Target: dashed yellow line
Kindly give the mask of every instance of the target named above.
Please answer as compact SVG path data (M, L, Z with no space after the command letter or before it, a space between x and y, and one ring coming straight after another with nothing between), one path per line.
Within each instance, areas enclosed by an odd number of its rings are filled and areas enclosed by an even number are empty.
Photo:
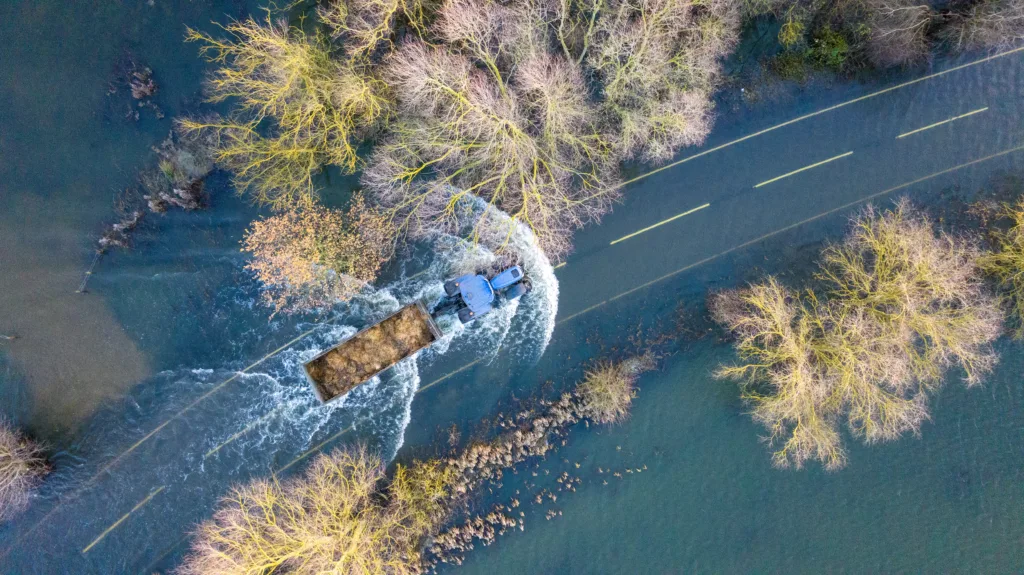
M979 109L963 114L932 124L898 135L896 139L901 139L907 136L911 135L933 128L964 118L983 112L989 109L987 106Z
M226 440L209 451L204 455L204 459L209 457L224 447L237 439L255 427L269 419L274 415L281 411L285 406L281 405L253 421L241 430L231 436Z
M311 334L322 326L331 324L342 317L339 315L315 326L267 354L208 391L160 424L140 440L122 452L90 478L84 485L88 485L105 472L114 466L122 459L151 438L169 424L230 383L254 368Z
M302 454L283 467L274 472L275 475L284 471L310 455L318 451L323 447L354 428L354 424L325 440ZM418 394L435 385L481 362L481 359L477 359L435 380L429 384L420 388L415 392Z
M631 238L678 219L706 208L710 206L709 202L705 204L674 216L637 231L610 242L609 245L613 245Z
M637 176L622 183L619 187L622 187L679 165L779 129L850 105L922 82L1024 51L1024 46L996 54L971 62L905 82L825 108L798 117L748 135L673 162Z
M281 473L316 452L324 446L354 429L354 423L346 428L326 439L317 445L303 453L284 466L275 471L274 470L274 475Z
M820 166L848 156L852 155L854 151L850 151L810 165L779 176L755 185L754 188L758 188L763 186L797 174Z
M154 497L165 489L165 486L161 486L151 493L144 499L109 527L102 533L91 543L82 550L83 555L87 552L103 539L111 532L115 529L131 515L145 505Z
M481 362L483 359L477 359L441 377L435 380L429 384L420 388L416 392L417 394L422 392L439 383Z

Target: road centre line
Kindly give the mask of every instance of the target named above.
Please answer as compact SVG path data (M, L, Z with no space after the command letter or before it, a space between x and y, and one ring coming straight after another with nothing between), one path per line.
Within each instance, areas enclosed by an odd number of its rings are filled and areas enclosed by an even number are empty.
M82 550L83 555L87 552L103 539L129 517L129 516L142 507L158 494L165 489L165 486L161 486L151 493L128 512L109 527L102 533L91 543Z
M611 302L631 294L637 291L694 268L777 235L783 233L832 214L871 200L931 179L965 168L1016 152L1024 150L1024 144L977 159L957 165L870 195L819 214L761 236L668 273L566 317L558 321L556 325L562 324Z
M768 180L755 185L754 188L758 188L796 174L809 170L845 157L852 155L854 151L850 151L845 153L804 167Z
M1022 46L948 69L908 81L825 108L798 117L728 142L676 161L639 175L622 183L620 188L660 172L690 161L779 129L856 103L925 81L1024 51L1024 46Z
M896 137L896 139L901 139L905 137L961 119L983 112L990 108L985 107L963 114L938 122L901 134Z
M285 405L280 405L265 414L259 418L251 422L241 430L237 432L221 443L206 453L202 458L206 459L224 447L237 439L255 427L264 422L276 414L284 409Z
M686 216L710 206L709 202L705 204L674 216L637 231L622 237L613 241L608 245L613 245L646 232L682 217Z
M652 170L625 181L616 187L622 187L682 164L796 123L866 100L919 83L1024 51L1024 45L945 70L924 76L809 113L703 151ZM0 554L0 558L4 557L25 537L31 534L51 515L65 503L75 498L105 472L117 464L122 459L165 427L169 423L249 370L257 366L310 334L323 323L295 338L252 364L209 391L174 415L119 455L86 482L68 498L60 502L37 523L21 536L17 537L13 545ZM582 314L579 312L560 321L560 323ZM612 300L607 300L587 310L598 307ZM340 318L336 317L324 323L329 324Z
M333 441L339 437L351 431L356 427L354 423L346 428L326 439L312 448L301 454L284 466L273 472L274 476L286 470L315 452L327 444Z

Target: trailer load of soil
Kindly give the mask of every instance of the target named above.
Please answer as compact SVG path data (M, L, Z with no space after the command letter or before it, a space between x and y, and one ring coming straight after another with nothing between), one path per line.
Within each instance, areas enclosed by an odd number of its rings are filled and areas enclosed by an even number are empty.
M433 343L440 335L429 314L421 304L411 304L380 322L367 328L305 364L306 371L321 400L325 402L342 395L391 366Z

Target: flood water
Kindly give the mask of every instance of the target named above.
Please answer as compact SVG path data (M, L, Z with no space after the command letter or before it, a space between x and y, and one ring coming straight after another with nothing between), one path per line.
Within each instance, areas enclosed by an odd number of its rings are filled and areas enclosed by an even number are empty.
M628 186L613 215L577 235L576 251L522 310L453 334L444 345L356 392L340 406L320 408L300 373L300 362L402 304L437 294L451 254L421 247L387 272L379 291L325 317L269 318L237 247L244 229L260 212L234 196L223 173L211 176L209 209L146 219L131 249L103 256L83 295L75 293L118 192L131 185L179 114L198 111L205 65L182 40L185 25L203 28L257 10L256 2L93 1L89 2L6 2L0 14L0 333L19 339L0 342L0 412L51 445L56 469L27 513L0 528L0 573L149 573L172 570L187 550L188 535L233 483L276 472L282 477L300 471L311 453L359 441L401 458L429 451L453 423L468 433L518 398L570 386L588 360L629 342L631 336L674 330L680 306L699 312L709 289L732 288L767 271L798 287L823 242L842 236L848 218L868 197L882 205L903 194L936 212L1024 166L1024 51L982 61L979 54L865 82L816 86L747 106L723 96L719 119L704 148L685 150L680 159L707 152ZM967 390L953 376L937 398L921 437L868 448L849 441L849 466L838 472L774 470L733 385L712 379L711 371L734 356L713 334L671 343L658 371L644 376L631 419L614 429L578 428L556 455L507 479L484 507L568 470L583 480L577 491L541 506L526 505L527 528L471 553L461 573L816 573L829 572L1014 573L1023 565L1024 350L1019 343L1000 341L1001 363L982 388ZM138 121L125 117L133 105L125 90L107 94L127 54L153 70L164 120L144 108ZM348 195L355 179L327 174L326 201ZM705 208L622 242L611 241L705 204ZM970 117L901 138L901 134L984 108ZM772 178L833 158L832 162L776 181ZM533 274L550 274L550 266L537 257ZM304 337L254 367L249 366L300 336ZM621 480L597 469L622 471Z

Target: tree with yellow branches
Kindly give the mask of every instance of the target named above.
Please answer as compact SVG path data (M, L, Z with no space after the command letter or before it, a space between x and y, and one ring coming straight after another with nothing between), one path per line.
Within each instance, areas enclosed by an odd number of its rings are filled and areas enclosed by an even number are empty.
M908 432L916 433L928 417L927 394L937 388L950 367L961 366L967 385L975 385L995 365L996 357L990 345L1000 333L1001 317L995 300L986 293L978 272L983 256L974 238L936 234L930 221L903 201L887 212L869 208L856 218L845 240L824 250L818 276L829 297L821 301L812 290L802 294L792 293L772 278L739 290L723 292L710 298L714 318L735 335L740 364L721 368L717 375L739 381L754 418L768 429L775 465L801 467L806 460L819 459L827 469L839 468L847 461L837 426L844 420L852 434L867 443L895 440Z
M200 53L218 66L207 82L211 102L233 101L235 108L229 119L213 122L182 120L181 125L185 131L215 133L216 160L233 172L238 190L250 190L255 201L281 210L294 204L310 204L314 198L313 176L327 165L334 165L351 174L359 165L357 148L363 139L387 122L392 113L392 100L386 84L374 75L366 63L335 58L329 38L320 32L308 34L300 29L271 21L269 15L265 23L250 19L232 22L222 28L229 36L223 40L189 28L186 40L201 43Z
M435 461L398 467L394 479L387 483L383 459L361 446L318 456L302 476L282 482L260 479L234 488L211 519L200 526L190 552L177 572L183 575L265 575L271 573L319 574L408 575L423 572L421 549L424 538L436 532L447 515L447 487L454 475Z

